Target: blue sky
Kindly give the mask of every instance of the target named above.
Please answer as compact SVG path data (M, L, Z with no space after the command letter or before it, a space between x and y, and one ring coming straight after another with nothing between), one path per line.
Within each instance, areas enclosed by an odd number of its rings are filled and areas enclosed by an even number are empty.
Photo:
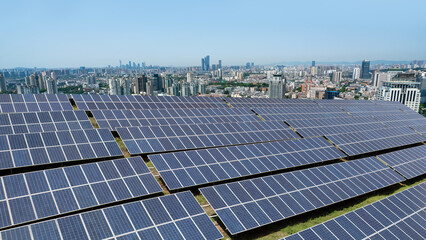
M210 54L212 63L222 58L223 65L241 65L248 61L258 64L266 64L289 61L356 61L364 59L379 60L401 60L426 59L426 0L402 1L391 0L327 1L306 1L264 0L260 1L218 0L211 1L159 0L146 1L142 0L101 1L79 0L2 0L0 6L0 68L23 67L65 67L118 65L119 58L123 61L147 62L147 64L181 66L199 65L201 57Z

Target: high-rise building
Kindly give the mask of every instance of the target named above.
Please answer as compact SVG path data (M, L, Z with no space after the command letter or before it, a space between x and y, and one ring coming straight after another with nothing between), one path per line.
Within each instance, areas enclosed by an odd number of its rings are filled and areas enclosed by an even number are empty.
M120 80L118 79L109 79L109 94L112 95L121 95Z
M90 84L91 85L96 84L96 79L95 75L91 75L86 78L86 79L89 85Z
M146 93L148 96L152 96L154 91L154 86L155 88L153 80L149 80L146 84Z
M249 69L251 68L251 63L249 62L246 63L246 68Z
M210 57L208 54L206 57L202 58L201 64L202 66L202 70L205 71L209 71L210 69Z
M200 83L199 88L199 93L202 94L206 94L206 86L208 86L204 83Z
M163 90L163 84L161 76L158 74L154 74L153 77L153 91L155 91L162 92Z
M416 80L418 81L416 82L420 82L421 99L422 100L420 100L422 104L426 104L426 74L424 73L418 75Z
M360 68L354 68L353 70L352 79L354 80L358 80L360 77Z
M140 94L142 92L146 92L146 87L147 79L146 75L141 75L136 78L135 87L135 91L133 91L137 94Z
M171 95L176 96L180 96L180 83L173 83L171 87Z
M370 79L370 61L368 60L364 60L362 61L361 74L361 79Z
M342 72L340 71L336 71L332 73L332 82L338 86L339 86L342 80Z
M269 98L283 98L285 97L286 83L286 79L280 74L274 74L272 79L269 80Z
M221 69L222 69L222 60L218 60L218 68Z
M187 97L185 96L190 96L190 84L188 83L182 83L181 86L182 84L181 91L181 96Z
M191 83L193 80L193 73L192 72L188 72L187 75L187 79L185 80L189 83Z
M7 90L7 84L5 76L4 77L3 73L0 72L0 92L6 92Z
M373 75L372 86L377 87L381 87L381 83L385 81L390 81L392 77L392 74L381 72L379 70L375 70L374 74Z
M312 61L312 67L315 67L315 61Z
M416 81L401 81L392 79L392 81L388 81L382 82L382 85L377 93L376 100L392 101L396 101L400 102L413 110L417 112L419 111L420 102L421 98L420 87L421 83Z
M127 78L123 78L121 79L120 80L120 85L121 91L121 95L129 95L131 94L130 89L130 80L126 79Z
M57 85L57 81L55 79L47 77L46 80L46 89L48 94L57 94L58 92Z
M317 76L317 67L313 66L312 65L310 71L311 75L315 76L316 74Z

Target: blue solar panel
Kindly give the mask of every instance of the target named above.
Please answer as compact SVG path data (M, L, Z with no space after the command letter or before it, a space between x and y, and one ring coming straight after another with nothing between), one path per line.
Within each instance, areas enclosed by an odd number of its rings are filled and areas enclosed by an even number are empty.
M421 146L415 147L397 151L385 154L379 155L378 158L382 160L391 167L400 173L408 179L416 177L422 175L426 172L426 144Z
M129 203L60 218L13 229L2 231L0 234L2 239L57 239L59 235L64 239L107 239L111 238L118 239L204 239L209 240L222 239L222 235L204 211L190 192L182 192L175 194L169 195L136 202Z
M115 129L121 127L150 126L170 125L189 124L225 123L228 122L240 122L261 121L250 109L244 108L239 109L233 108L207 108L205 109L170 109L122 110L92 110L93 115L101 128Z
M383 129L366 131L362 131L354 133L350 133L331 135L327 135L325 136L334 143L341 149L350 156L386 149L396 147L417 143L421 142L426 141L426 137L419 134L407 127L400 127L398 128L387 128Z
M285 238L286 240L306 239L395 239L423 239L426 234L426 231L424 227L426 223L425 216L426 203L425 199L426 195L426 182L418 185L364 207L348 213Z
M280 140L298 138L300 137L286 125L282 122L240 122L238 123L205 124L159 126L140 127L118 128L117 131L130 153L135 154L159 152L188 149L192 149L250 143Z
M0 101L0 113L26 112L35 112L54 111L73 110L72 106L67 96L62 94L34 94L16 95L2 94Z
M5 176L0 179L3 184L5 192L0 195L0 203L7 203L11 209L2 211L2 216L5 220L1 223L0 228L81 209L92 207L121 200L162 192L162 188L155 179L141 157L128 158L80 165L15 175Z
M47 164L61 162L78 160L96 158L118 156L122 156L122 153L110 131L106 129L89 129L87 130L61 131L55 132L32 133L22 134L6 135L0 136L1 143L0 148L0 154L1 158L0 165L0 169L5 169Z
M214 182L245 176L305 165L344 157L346 156L323 138L310 138L308 139L302 139L245 145L231 147L215 148L210 149L151 155L148 156L167 185L169 189L176 189Z
M235 234L312 210L338 202L400 182L404 180L401 176L375 158L366 158L357 160L276 175L202 188L200 190L216 212L231 234Z

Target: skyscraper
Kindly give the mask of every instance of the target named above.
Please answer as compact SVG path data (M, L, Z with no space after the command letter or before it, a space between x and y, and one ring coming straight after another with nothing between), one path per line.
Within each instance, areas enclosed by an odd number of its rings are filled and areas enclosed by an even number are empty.
M370 72L369 74L370 66L370 61L368 60L363 60L361 70L361 76L359 76L363 79L369 79L370 77Z
M0 92L4 92L7 91L7 86L6 79L2 73L0 73Z
M221 69L222 69L222 60L218 60L218 68Z
M315 67L315 61L312 61L312 67Z
M334 72L332 74L332 82L337 85L339 86L341 82L342 78L342 72L338 71Z
M140 94L140 92L146 92L146 87L147 79L146 75L142 75L136 78L135 87L135 92L136 94Z
M269 98L284 98L285 96L286 83L286 79L280 74L274 74L272 79L269 82Z
M201 62L203 72L204 71L208 71L210 68L210 56L208 55L200 60L202 60Z
M360 68L354 68L353 71L352 79L355 80L359 79L360 77Z
M153 81L153 91L157 91L159 92L163 91L162 79L160 75L158 74L154 74L153 77L154 78Z
M186 81L190 83L193 81L193 73L192 72L188 72L187 75L187 80Z
M46 81L46 89L48 94L57 94L58 92L57 87L57 83L55 79L51 78L47 78Z

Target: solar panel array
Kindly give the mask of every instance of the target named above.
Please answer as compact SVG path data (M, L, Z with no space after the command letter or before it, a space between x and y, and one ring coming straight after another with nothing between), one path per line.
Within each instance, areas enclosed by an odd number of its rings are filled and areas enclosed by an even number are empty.
M200 189L230 233L235 234L306 212L388 186L403 181L402 177L391 169L382 164L375 158L363 159L281 174L209 187Z
M166 184L171 190L209 183L267 172L299 166L345 157L345 155L339 151L331 144L323 138L312 138L308 139L303 139L235 146L191 151L149 155L150 159Z
M120 159L53 169L5 176L1 178L0 183L2 190L4 186L4 193L0 195L0 205L2 216L0 219L0 228L47 217L83 209L117 201L133 198L150 194L162 192L162 189L140 156L135 158Z
M73 110L73 108L67 96L62 94L26 94L22 95L18 94L0 94L0 113L26 112L54 111Z
M14 239L61 239L65 240L86 239L198 239L215 240L223 237L221 234L190 192L183 192L175 194L115 206L102 209L56 219L1 232L1 237L3 240Z
M120 127L149 126L171 125L188 124L224 123L229 122L239 122L260 121L260 118L253 114L251 110L247 108L201 108L199 109L162 109L140 110L92 110L92 113L98 124L101 128L108 128L114 130Z
M278 122L246 122L232 123L210 124L198 124L182 125L160 126L117 128L119 134L125 145L131 154L135 154L161 152L179 150L213 147L260 142L299 138L300 137L285 124L277 121Z
M426 145L422 145L420 146L411 148L397 151L385 154L380 155L377 157L407 178L408 179L416 177L422 175L426 172Z
M0 135L26 133L44 132L55 131L69 130L90 129L94 129L87 115L84 111L44 111L42 112L12 113L0 114Z
M398 128L390 128L375 130L355 132L356 133L350 133L331 135L327 135L325 136L334 143L346 153L351 156L366 153L412 144L421 142L426 141L426 136L423 136L417 133L410 128L406 127L400 127Z
M424 239L426 232L425 228L426 224L425 214L426 206L426 183L423 183L403 191L364 207L348 213L285 238L287 240L301 240L322 239L326 240L333 239Z
M22 134L4 135L0 135L0 169L8 169L27 166L39 165L69 161L118 156L123 156L122 152L110 131L107 129L92 129L88 130L82 130L64 131Z
M73 99L79 110L112 110L117 109L121 110L124 109L128 110L133 109L169 109L192 108L228 108L228 106L221 98L207 97L202 98L198 97L181 97L167 96L168 97L157 96L124 95L83 95L73 94L68 96Z
M425 119L400 103L372 101L341 101L286 99L240 99L234 98L83 95L53 95L45 94L15 95L0 95L0 230L0 239L220 239L222 235L190 192L182 192L186 188L193 190L203 186L201 191L231 234L236 234L370 192L424 174L425 147L418 145L426 140ZM406 146L413 143L417 146L373 157L333 164L329 161L365 153L374 156L375 151ZM118 135L132 155L144 155L125 159L116 139ZM144 161L150 159L158 175L153 175ZM158 197L166 187L177 194Z

